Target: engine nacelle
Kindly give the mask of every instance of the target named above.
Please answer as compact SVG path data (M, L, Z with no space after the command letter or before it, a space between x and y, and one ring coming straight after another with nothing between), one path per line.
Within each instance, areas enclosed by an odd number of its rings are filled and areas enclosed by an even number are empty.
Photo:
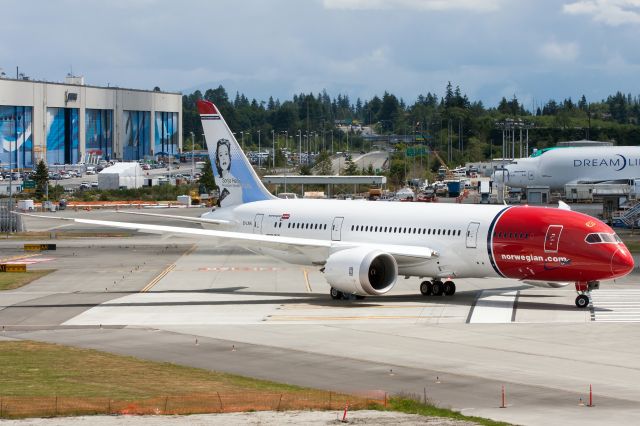
M572 283L568 282L555 282L547 281L527 280L523 280L522 282L526 284L538 287L549 288L559 288L564 287Z
M395 258L389 254L381 251L368 248L353 248L339 251L329 256L324 268L325 278L332 287L346 294L367 295L383 295L393 288L397 279L398 269Z

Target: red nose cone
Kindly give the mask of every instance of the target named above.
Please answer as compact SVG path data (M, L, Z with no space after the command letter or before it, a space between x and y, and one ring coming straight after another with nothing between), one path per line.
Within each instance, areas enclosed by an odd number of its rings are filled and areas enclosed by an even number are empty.
M627 249L618 249L613 255L611 261L611 269L614 276L619 277L626 275L632 271L634 267L634 262L633 258L630 253Z

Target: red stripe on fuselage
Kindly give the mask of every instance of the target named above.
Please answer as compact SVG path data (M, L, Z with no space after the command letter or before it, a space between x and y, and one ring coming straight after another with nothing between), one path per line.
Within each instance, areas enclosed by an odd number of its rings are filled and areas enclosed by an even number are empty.
M584 239L590 233L603 233L614 234L609 226L590 216L571 211L551 208L519 206L511 208L504 212L495 225L491 239L492 254L496 267L501 274L509 278L550 281L590 281L612 279L626 274L630 271L629 264L633 267L633 259L623 243L589 244ZM622 261L623 267L611 268L614 258L619 265Z

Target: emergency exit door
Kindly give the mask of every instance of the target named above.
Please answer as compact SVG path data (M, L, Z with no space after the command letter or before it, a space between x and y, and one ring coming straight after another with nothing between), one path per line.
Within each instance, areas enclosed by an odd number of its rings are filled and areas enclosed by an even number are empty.
M333 221L331 231L332 241L340 241L341 239L341 229L344 218L345 217L335 217Z
M253 233L258 234L262 234L262 224L264 215L262 214L257 214L254 219Z
M550 225L547 231L545 238L545 242L544 251L548 253L554 253L558 252L560 238L563 227L562 225Z
M477 236L480 223L476 222L471 222L468 226L467 232L466 235L466 247L469 248L476 248L477 246Z

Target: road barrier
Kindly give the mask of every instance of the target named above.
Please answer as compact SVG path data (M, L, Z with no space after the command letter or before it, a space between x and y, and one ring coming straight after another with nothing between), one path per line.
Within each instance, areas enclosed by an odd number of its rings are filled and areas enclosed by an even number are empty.
M27 265L25 264L0 264L0 272L27 272Z
M53 251L57 249L57 248L56 244L24 244L24 250L27 251Z
M341 409L347 405L351 410L366 409L375 404L382 406L386 401L386 395L379 392L369 397L315 391L308 393L260 393L256 392L230 393L215 393L198 395L170 396L131 400L119 400L108 398L54 397L0 397L0 418L15 418L109 414L132 415L177 415L257 411L324 410L332 410Z

